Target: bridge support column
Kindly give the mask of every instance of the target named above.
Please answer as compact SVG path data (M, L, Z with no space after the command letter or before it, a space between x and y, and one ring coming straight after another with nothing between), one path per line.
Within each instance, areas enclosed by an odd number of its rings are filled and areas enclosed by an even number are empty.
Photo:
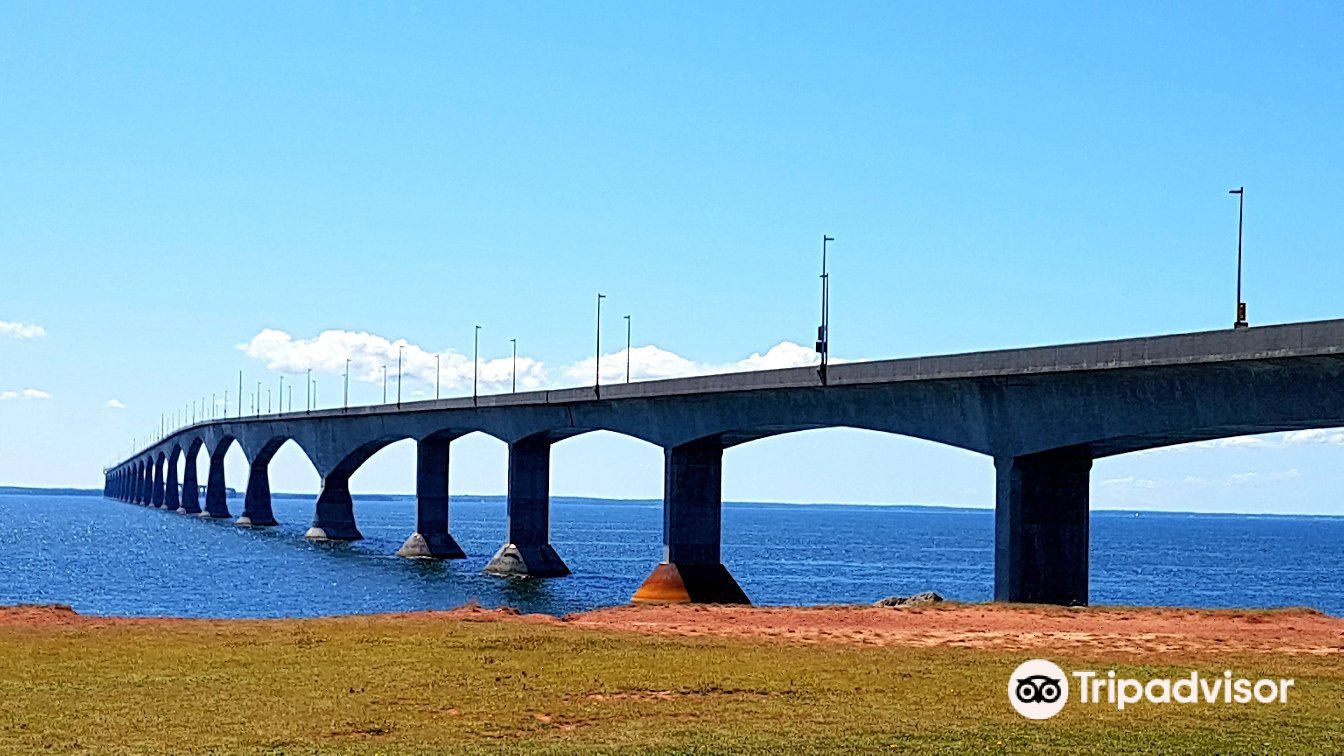
M363 536L356 527L353 510L353 503L348 486L349 473L333 472L323 478L321 491L316 503L314 521L305 536L311 540L326 541L346 541L361 540Z
M633 596L633 603L707 603L744 604L750 602L736 581L721 562L721 493L722 447L717 443L700 442L666 449L663 515L664 558Z
M152 498L152 471L149 465L146 464L141 467L137 503L144 505L150 505Z
M234 524L242 527L263 526L274 526L278 524L273 515L268 471L269 461L253 460L250 466L249 477L245 494L243 513Z
M165 487L163 473L163 464L160 460L153 463L152 474L151 504L156 508L160 508L164 505L165 495Z
M413 558L418 557L454 559L467 556L449 532L449 457L450 439L428 438L419 441L417 449L417 529L397 552L398 556Z
M165 477L164 508L172 513L180 508L180 502L176 455L169 457L165 464L164 479Z
M231 517L227 503L227 489L224 470L224 453L222 452L210 455L205 503L205 511L202 516L217 519L223 519Z
M506 543L498 550L485 569L487 573L505 576L553 577L567 575L570 570L549 542L549 480L550 440L538 436L510 443L508 481L508 534Z
M1089 586L1089 481L1092 458L1084 451L1064 450L1026 456L997 458L995 462L997 475L995 559L995 600L1000 601L1087 606Z
M201 512L197 468L196 451L192 450L186 453L184 468L182 491L182 496L178 512L184 514L197 514Z

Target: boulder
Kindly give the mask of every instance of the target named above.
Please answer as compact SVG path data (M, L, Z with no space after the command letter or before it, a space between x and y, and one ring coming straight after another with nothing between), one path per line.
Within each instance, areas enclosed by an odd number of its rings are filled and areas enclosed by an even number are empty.
M874 606L885 607L922 606L943 602L944 598L938 593L931 591L925 591L908 597L896 596L888 597L875 602Z

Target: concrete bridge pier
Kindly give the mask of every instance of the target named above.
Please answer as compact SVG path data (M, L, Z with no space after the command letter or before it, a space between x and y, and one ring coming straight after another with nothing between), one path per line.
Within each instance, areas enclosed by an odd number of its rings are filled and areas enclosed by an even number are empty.
M721 561L721 530L722 446L717 442L696 442L665 450L665 473L663 515L664 558L631 598L634 603L707 603L744 604L750 601Z
M148 463L144 463L141 467L138 496L137 503L147 506L152 502L152 471Z
M316 503L314 521L305 536L309 539L319 541L346 541L361 540L363 536L356 526L353 510L353 502L349 490L349 473L338 469L324 476L320 493Z
M550 438L538 435L509 444L508 496L507 500L508 522L507 540L484 569L487 573L505 576L555 577L569 574L570 570L549 542L549 488Z
M269 460L254 459L250 465L249 476L245 494L243 513L234 523L241 527L278 526L272 511L271 496L268 470Z
M180 508L180 501L177 466L177 450L169 455L165 463L165 485L164 508L172 513Z
M222 443L216 451L210 455L205 502L205 510L200 516L216 519L226 519L231 517L227 503L228 492L225 479L224 462L226 446Z
M458 559L467 556L449 532L449 455L450 439L431 437L419 441L417 448L417 529L398 551L396 555L411 558L429 558Z
M153 462L152 469L152 477L151 504L156 508L162 508L165 500L164 463L162 459L158 459Z
M1085 450L1065 450L1023 456L995 458L997 474L995 560L995 600L1002 601L1084 606L1088 604L1089 564L1089 482L1092 459Z
M194 448L188 451L185 458L182 491L180 506L177 513L184 514L196 514L201 513L196 456L198 450Z

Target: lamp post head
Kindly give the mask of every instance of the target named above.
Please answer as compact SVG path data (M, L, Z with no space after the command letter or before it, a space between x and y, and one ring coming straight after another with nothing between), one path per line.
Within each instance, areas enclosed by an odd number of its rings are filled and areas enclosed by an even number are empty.
M1244 193L1244 187L1240 187L1240 188L1229 190L1229 194L1239 195Z

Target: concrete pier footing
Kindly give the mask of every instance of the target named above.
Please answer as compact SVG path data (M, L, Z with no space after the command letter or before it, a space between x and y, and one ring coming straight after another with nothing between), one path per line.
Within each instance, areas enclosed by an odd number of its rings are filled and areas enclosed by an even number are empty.
M241 527L278 526L272 511L268 469L269 460L265 461L253 461L250 466L249 477L245 495L243 513L234 523Z
M160 458L154 462L152 467L151 492L151 505L157 508L163 508L165 499L164 466L164 459Z
M570 569L550 543L532 544L520 544L508 543L501 547L492 558L485 569L488 574L509 577L558 577L570 574Z
M180 500L177 465L177 454L175 450L168 458L166 463L164 508L172 513L176 511L181 507Z
M222 452L210 455L209 464L208 479L205 500L205 509L203 516L216 519L226 519L231 517L228 507L227 500L228 493L225 481L224 464L224 456Z
M201 512L196 455L199 447L192 447L186 453L181 498L179 513L193 515Z
M1067 449L1043 454L996 458L997 492L996 498L995 599L999 601L1041 603L1084 606L1088 603L1089 549L1089 481L1092 458L1084 451Z
M750 603L746 595L720 560L721 535L722 445L712 442L698 442L665 450L664 515L664 558L631 598L633 603Z
M348 473L331 473L322 480L322 488L315 506L315 515L311 526L305 535L309 540L330 541L350 541L364 539L356 526L353 510L353 504L348 485Z
M632 597L632 603L684 603L749 604L749 600L734 578L721 563L680 565L666 562L657 566Z
M570 574L569 568L549 542L549 509L550 439L538 436L517 441L509 445L508 498L508 534L506 542L497 552L485 568L486 573L504 576L555 577Z
M452 439L435 437L420 440L417 449L417 529L397 552L397 556L413 558L461 559L466 555L449 531L449 450Z

